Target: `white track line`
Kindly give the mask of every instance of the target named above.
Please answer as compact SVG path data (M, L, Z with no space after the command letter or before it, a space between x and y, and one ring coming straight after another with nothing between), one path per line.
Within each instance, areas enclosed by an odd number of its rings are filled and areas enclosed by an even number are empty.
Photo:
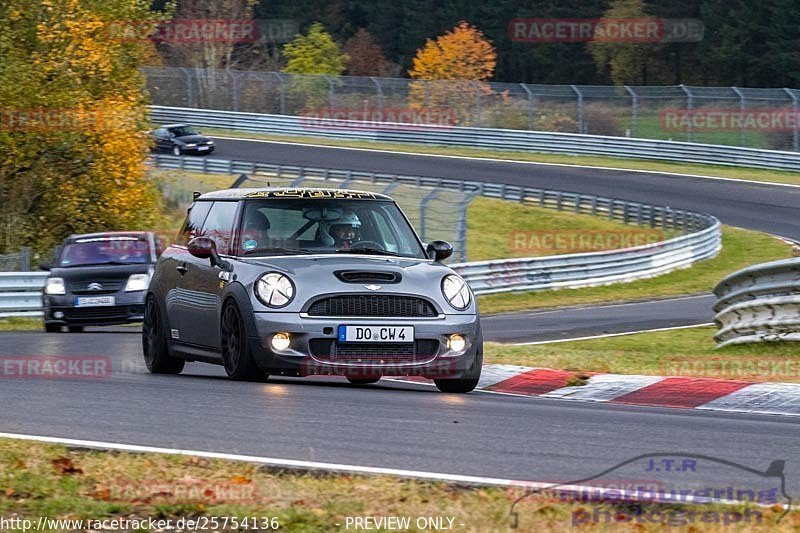
M800 185L775 182L747 180L747 179L661 171L574 164L541 162L509 159L422 153L416 152L371 148L348 147L332 145L247 138L215 135L216 138L240 141L302 146L355 151L361 151L438 158L496 162L519 164L561 167L606 170L672 176L676 176L744 183L754 185L764 185L795 188L800 188ZM763 169L757 168L757 170L781 172L775 169ZM652 160L656 162L672 163L670 161ZM456 148L470 148L468 147L456 146ZM374 141L361 141L365 142L376 142Z
M614 333L591 336L573 338L538 341L519 343L510 343L511 345L520 346L536 345L556 343L576 341L589 340L603 338L622 336L633 335L641 333L645 333L665 331L684 329L701 327L714 325L714 323L702 323L700 324L660 328L627 332Z

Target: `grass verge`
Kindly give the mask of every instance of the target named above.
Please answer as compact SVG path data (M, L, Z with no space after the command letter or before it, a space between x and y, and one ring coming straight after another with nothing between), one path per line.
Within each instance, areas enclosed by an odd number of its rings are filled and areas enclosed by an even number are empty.
M586 340L522 346L487 342L484 349L487 363L519 365L591 372L672 376L688 376L755 381L776 381L800 383L800 352L796 343L781 342L762 344L731 346L716 350L713 336L716 330L713 326L708 326Z
M726 226L723 230L722 249L717 257L699 262L690 267L655 277L632 282L585 288L498 294L479 297L480 310L484 314L489 314L565 306L651 299L708 292L728 274L752 264L792 257L792 246L765 234Z
M0 514L5 518L29 519L36 525L38 518L98 520L118 518L133 519L172 519L206 517L274 517L283 531L318 531L345 530L347 517L410 516L412 526L408 531L426 531L414 523L420 517L453 517L453 529L461 531L508 531L510 505L520 493L501 488L460 487L443 483L419 481L383 476L332 475L279 471L250 464L181 456L88 451L3 438L0 442ZM599 504L578 504L559 501L554 495L548 499L528 496L517 509L522 530L553 531L567 528L573 521L573 513ZM757 508L763 516L761 525L747 524L747 530L791 531L800 526L800 513L789 513L777 527L774 522L782 513L779 508ZM744 505L726 506L703 505L695 509L708 512L744 512ZM721 524L698 524L695 530L710 531L731 530ZM631 531L654 530L664 525L638 525L622 524ZM631 512L630 506L605 504L609 510ZM609 524L600 530L618 530L619 525ZM649 511L668 508L646 504ZM671 506L676 512L688 508Z
M213 136L258 139L279 142L311 144L315 145L357 148L414 153L522 161L526 162L605 167L718 177L800 185L800 173L796 172L705 164L694 164L660 161L599 156L579 156L512 151L476 149L470 148L362 141L347 141L317 137L273 135L247 132L204 128L203 133Z
M43 320L40 318L16 317L0 318L0 332L7 331L43 331Z

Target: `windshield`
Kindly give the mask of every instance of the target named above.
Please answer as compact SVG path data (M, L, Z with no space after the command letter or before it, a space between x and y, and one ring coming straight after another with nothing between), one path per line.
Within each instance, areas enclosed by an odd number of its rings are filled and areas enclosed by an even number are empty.
M286 255L302 253L329 254L343 254L352 253L420 258L426 258L421 245L405 217L394 202L382 200L319 199L268 199L246 201L242 222L237 255Z
M179 137L193 135L197 135L200 133L193 128L188 126L181 126L179 127L169 128L169 130L174 136Z
M61 254L58 263L60 267L75 267L93 265L132 264L144 264L150 262L150 248L145 236L117 236L113 237L98 237L79 239L66 245Z

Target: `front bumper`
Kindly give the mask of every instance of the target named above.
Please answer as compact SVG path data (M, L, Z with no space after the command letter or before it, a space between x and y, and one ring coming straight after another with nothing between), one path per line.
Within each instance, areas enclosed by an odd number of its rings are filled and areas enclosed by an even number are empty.
M190 147L192 148L186 147L181 148L182 153L187 154L191 154L200 155L213 153L215 149L215 145L200 145L202 146Z
M44 320L47 325L112 325L139 322L143 321L145 291L125 292L110 294L105 294L101 296L115 296L115 306L102 306L80 307L75 306L75 299L79 296L74 294L58 295L43 295Z
M257 336L250 338L250 347L257 363L268 373L294 375L345 375L350 377L365 378L384 376L420 376L430 378L458 378L472 366L481 339L479 321L476 315L446 315L440 318L311 317L301 313L257 312L255 318ZM364 345L353 343L342 344L336 339L339 325L366 325L415 326L415 344L374 344ZM271 348L272 335L279 332L290 333L291 342L288 349L278 352ZM468 341L464 353L454 353L448 349L447 342L451 334L460 334Z

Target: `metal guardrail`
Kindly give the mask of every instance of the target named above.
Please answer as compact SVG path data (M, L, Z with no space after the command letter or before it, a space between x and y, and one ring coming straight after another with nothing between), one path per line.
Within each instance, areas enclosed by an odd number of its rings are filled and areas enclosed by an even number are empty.
M42 315L42 296L41 292L48 274L47 272L0 272L0 318L23 316L37 317Z
M157 155L152 159L158 168L172 168L205 173L250 174L251 179L275 180L280 183L296 183L302 178L313 177L328 183L356 188L361 184L379 184L388 192L402 184L432 190L449 190L462 192L470 199L477 195L577 213L598 216L625 223L684 233L666 241L631 248L599 252L530 258L456 263L451 266L468 281L474 292L479 295L506 292L591 286L645 278L688 266L697 261L715 256L721 248L721 225L715 217L698 213L584 194L518 186L432 177L409 176L276 165L261 163ZM465 220L458 219L464 226L462 236L466 243Z
M249 132L298 136L312 136L358 140L469 147L496 150L515 150L576 155L592 155L764 168L800 171L800 155L794 152L766 150L718 145L580 134L484 128L430 126L384 123L365 123L357 121L338 121L333 125L319 128L302 117L214 110L151 106L150 120L161 123L187 122L197 126Z
M800 259L789 259L754 265L738 271L728 276L715 287L714 292L718 299L714 307L716 313L715 320L718 330L715 339L720 347L729 345L773 341L800 341Z

